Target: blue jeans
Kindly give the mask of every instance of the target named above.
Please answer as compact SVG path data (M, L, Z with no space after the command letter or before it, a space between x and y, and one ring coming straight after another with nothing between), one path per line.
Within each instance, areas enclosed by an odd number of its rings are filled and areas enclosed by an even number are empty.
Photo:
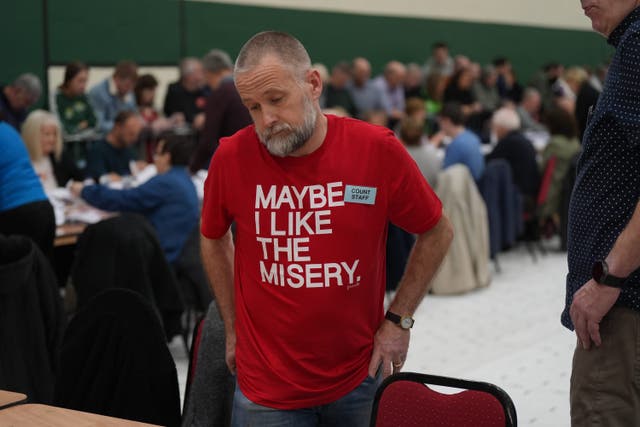
M232 427L330 427L368 427L375 393L382 380L380 374L375 378L368 376L358 387L343 397L329 404L293 410L279 410L255 404L242 394L236 382L231 423Z

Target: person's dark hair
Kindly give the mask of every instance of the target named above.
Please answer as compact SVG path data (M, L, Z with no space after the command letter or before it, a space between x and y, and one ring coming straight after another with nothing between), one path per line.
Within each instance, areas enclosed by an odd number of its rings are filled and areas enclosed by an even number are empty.
M161 153L169 153L171 157L171 162L172 166L186 166L189 164L194 148L193 138L186 135L171 135L161 140Z
M348 62L344 61L340 61L333 66L332 71L339 71L344 73L345 74L351 74L351 70L352 70L351 66Z
M116 64L114 71L113 76L122 79L126 79L137 80L137 64L131 61L121 61Z
M137 112L129 110L125 110L127 111L122 111L117 114L114 120L114 125L118 125L120 126L125 124L127 120L138 115Z
M551 135L562 135L570 139L577 137L578 133L577 124L574 116L562 108L554 107L544 112L543 119L544 123L546 124Z
M492 61L492 65L495 67L500 67L505 65L508 63L508 59L505 57L497 57Z
M88 67L85 63L78 61L74 61L66 65L64 74L64 78L63 82L59 88L66 89L71 80L77 76L80 72L84 71L88 71Z
M453 124L459 126L464 124L465 120L464 115L462 111L461 104L457 102L448 102L443 105L441 110L438 114L439 117L446 118L450 119Z
M297 39L288 33L273 31L265 31L255 35L244 44L239 53L234 68L234 75L246 72L258 65L265 56L270 55L274 55L279 58L282 62L291 68L298 78L302 80L305 72L311 68L311 61L308 53L302 43Z
M432 44L432 50L441 49L439 48L444 48L448 49L448 44L442 41L438 41Z
M158 81L153 75L149 74L145 74L138 77L135 85L134 92L137 104L140 105L141 95L144 90L151 89L155 89L158 85Z

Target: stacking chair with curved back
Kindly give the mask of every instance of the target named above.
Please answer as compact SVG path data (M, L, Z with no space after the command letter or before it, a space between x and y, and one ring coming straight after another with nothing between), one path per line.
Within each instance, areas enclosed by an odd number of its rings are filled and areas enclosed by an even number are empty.
M507 393L493 384L417 373L400 373L388 377L380 386L375 396L370 427L517 427L515 406ZM447 394L436 391L430 385L449 387L464 390L455 394Z

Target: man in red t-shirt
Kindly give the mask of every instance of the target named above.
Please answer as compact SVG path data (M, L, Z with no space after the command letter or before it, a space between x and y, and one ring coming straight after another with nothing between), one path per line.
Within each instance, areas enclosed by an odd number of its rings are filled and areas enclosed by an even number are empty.
M237 378L232 425L325 425L368 426L373 396L381 379L400 369L406 357L413 315L450 244L453 232L437 198L406 151L389 130L355 120L322 115L318 103L322 90L321 80L302 44L289 34L264 31L246 42L235 64L234 75L239 95L251 114L254 124L221 141L208 171L202 217L202 256L225 324L227 364ZM389 221L418 236L396 295L386 315L383 311L385 284L385 242ZM235 243L228 228L233 221L236 225Z

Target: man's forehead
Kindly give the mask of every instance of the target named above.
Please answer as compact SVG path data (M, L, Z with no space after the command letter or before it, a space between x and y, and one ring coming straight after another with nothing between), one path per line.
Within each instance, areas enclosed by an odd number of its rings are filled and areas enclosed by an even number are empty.
M256 96L267 95L273 92L281 92L287 90L291 86L294 81L294 77L289 68L280 63L269 62L265 63L261 63L250 70L236 76L236 86L243 101Z

